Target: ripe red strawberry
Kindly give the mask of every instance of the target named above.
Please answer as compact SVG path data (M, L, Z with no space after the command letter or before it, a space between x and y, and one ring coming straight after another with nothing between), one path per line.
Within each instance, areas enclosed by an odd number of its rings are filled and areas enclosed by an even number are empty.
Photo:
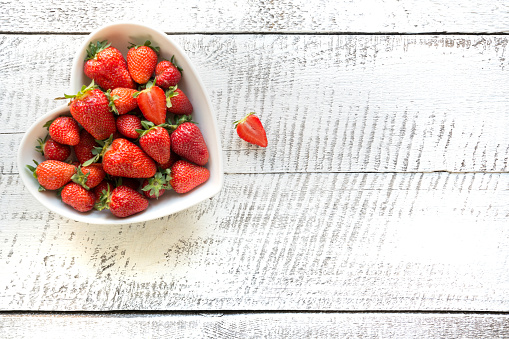
M106 139L116 131L115 118L109 107L109 101L105 94L95 86L93 81L88 87L84 86L82 88L76 95L65 95L66 98L71 98L70 107L70 111L72 115L95 139L102 140Z
M106 174L102 168L102 164L98 163L95 163L88 166L78 167L76 172L71 179L76 183L79 184L88 190L98 185L104 179Z
M36 167L28 165L26 166L33 172L35 179L36 177L40 185L39 190L55 190L60 188L69 182L76 171L76 167L74 165L59 161L55 160L47 160L39 164L34 160Z
M135 115L128 114L119 116L116 120L117 131L125 137L133 139L137 139L139 136L138 132L135 131L138 129L142 129L141 119Z
M179 160L172 166L171 171L171 177L170 184L173 189L178 193L186 193L208 180L210 173L208 169L204 167L193 164L183 160Z
M170 151L170 157L168 161L164 163L160 163L158 164L162 169L166 169L171 168L172 165L178 160L180 160L180 158L177 154L172 151Z
M170 61L164 60L158 63L155 70L156 75L155 77L156 85L164 89L168 89L171 86L176 86L179 81L180 82L182 69L174 63L174 55Z
M137 108L138 106L137 99L133 97L133 94L137 92L137 90L128 88L116 88L111 91L109 90L105 93L110 102L109 104L112 110L115 114L122 115L127 113Z
M166 190L171 188L168 183L171 178L170 174L171 172L169 169L162 172L157 172L154 177L144 180L142 184L142 190L145 197L153 199L158 199L158 197L162 196Z
M191 103L185 94L175 86L174 87L170 87L166 93L167 101L167 111L174 114L183 115L190 115L193 111L193 107Z
M38 140L39 145L35 149L42 154L47 160L53 160L64 161L70 156L71 152L71 146L61 144L57 142L50 138L48 140L48 134L43 141L40 137Z
M166 106L167 102L165 93L160 87L154 86L152 82L148 82L146 89L136 94L137 102L140 109L146 119L152 122L156 125L164 124L166 117Z
M85 61L84 72L87 76L95 81L103 90L114 89L118 87L129 88L137 88L131 77L128 70L126 61L120 51L114 47L110 47L110 44L106 41L98 42L96 44L90 43Z
M167 130L160 126L154 126L154 124L146 121L142 121L142 124L145 130L138 129L137 131L139 134L139 143L141 148L154 160L159 163L165 163L169 160L170 156L171 148L171 141L170 136Z
M141 149L133 143L126 139L120 138L113 140L110 146L106 146L105 152L103 156L103 169L108 175L132 178L149 178L155 175L157 168L153 160Z
M253 111L240 120L235 122L236 131L240 138L248 142L262 147L266 147L268 143L265 130L259 119Z
M61 192L61 196L62 200L65 204L69 205L79 212L86 212L91 210L94 206L96 199L94 193L87 190L77 183L71 182L64 186Z
M127 57L127 64L129 72L132 78L136 83L140 84L144 84L148 82L154 71L156 67L158 57L159 47L153 47L148 39L143 45L136 45L132 43L128 50Z
M188 121L192 120L190 116L183 116L177 122L178 126L171 135L171 148L173 152L182 157L201 166L205 165L208 161L209 155L205 141L201 132L197 125Z
M149 206L148 200L144 198L142 194L126 186L123 185L116 188L111 192L102 195L99 202L96 205L96 209L101 210L107 208L112 212L112 214L118 217L125 217L144 211Z
M43 126L48 128L49 134L51 138L61 144L75 146L79 141L79 127L77 122L71 117L62 116L48 122Z
M74 147L74 151L77 158L80 164L82 164L95 156L92 152L95 147L100 147L93 136L84 129L80 132L80 142Z
M103 191L107 192L110 191L110 192L114 189L114 185L113 184L110 180L104 179L99 183L99 184L92 189L93 192L96 197L96 201L99 201L101 196L102 193L103 195Z

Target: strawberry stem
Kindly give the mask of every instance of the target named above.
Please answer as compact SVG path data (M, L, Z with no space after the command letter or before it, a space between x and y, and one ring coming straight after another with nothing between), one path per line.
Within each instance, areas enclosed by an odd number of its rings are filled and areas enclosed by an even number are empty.
M110 47L111 43L108 43L106 39L102 41L98 41L95 45L91 42L86 52L87 52L87 56L86 56L84 61L86 61L92 59L97 59L97 54L107 48Z

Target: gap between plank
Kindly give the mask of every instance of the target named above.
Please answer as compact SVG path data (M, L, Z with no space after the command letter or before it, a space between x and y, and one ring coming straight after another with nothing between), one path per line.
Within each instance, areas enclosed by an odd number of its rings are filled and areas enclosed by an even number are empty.
M496 316L509 316L509 311L468 311L446 310L372 310L368 311L356 310L246 310L242 311L228 310L220 310L216 311L208 310L176 311L159 311L127 310L105 311L33 311L21 310L19 311L0 311L0 316L5 315L26 315L41 316L50 315L71 316L75 315L88 316L119 316L132 317L136 316L167 315L179 315L213 317L244 315L279 314L373 314L386 314L425 315L433 314L442 315L474 315L483 316L487 315Z
M195 31L197 32L164 32L168 35L312 35L316 36L323 35L347 35L370 36L384 36L417 35L449 36L460 35L509 35L509 31L495 32L432 32L434 31L426 32L343 32L339 31L327 32L316 32L312 31L296 32L261 32L257 31L221 32ZM0 31L0 35L87 35L92 32L84 32L80 31L76 32L67 31L63 32L54 32L44 31L28 32L6 31Z

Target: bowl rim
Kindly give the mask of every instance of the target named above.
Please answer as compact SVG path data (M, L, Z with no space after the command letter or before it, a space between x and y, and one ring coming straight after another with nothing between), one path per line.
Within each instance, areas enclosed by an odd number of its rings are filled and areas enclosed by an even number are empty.
M145 211L126 218L119 218L107 220L88 218L88 215L71 210L67 213L59 211L55 211L50 200L44 199L44 195L37 192L33 192L33 182L27 182L29 178L27 173L22 173L26 168L26 164L22 162L22 154L26 147L22 147L29 142L29 137L33 135L37 126L44 123L48 120L48 116L69 113L68 104L61 105L44 114L34 121L24 134L19 145L17 156L17 163L20 176L27 190L44 206L52 212L76 221L92 224L127 224L144 222L168 216L196 205L218 194L222 189L224 182L224 169L222 149L217 120L213 110L207 90L199 74L190 59L180 46L176 43L165 33L153 27L139 23L131 22L117 22L102 26L90 33L80 47L75 53L72 64L70 81L69 86L71 93L78 92L82 85L74 89L73 80L77 76L75 73L78 68L79 63L84 62L81 57L82 52L86 49L95 36L105 30L121 26L129 26L143 30L159 36L167 40L179 55L179 59L186 59L187 67L194 77L203 92L203 96L201 96L211 116L209 126L214 137L217 144L216 162L215 166L218 172L215 179L215 183L207 186L207 193L186 206L180 206L170 213L165 214L159 213L154 215ZM29 179L37 180L34 177Z

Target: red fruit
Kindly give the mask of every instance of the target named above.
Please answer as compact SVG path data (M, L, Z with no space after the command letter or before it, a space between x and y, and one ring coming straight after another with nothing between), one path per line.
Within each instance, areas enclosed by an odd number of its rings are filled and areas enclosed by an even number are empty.
M79 184L88 190L98 185L104 179L106 174L102 168L102 164L98 163L95 163L88 166L82 167L78 167L76 174L73 175L72 179L75 183Z
M137 139L139 136L138 132L135 131L138 129L142 129L141 119L134 115L128 114L119 116L116 120L117 131L125 137L133 139Z
M106 150L103 156L103 170L110 175L131 178L149 178L155 175L157 169L153 160L141 149L133 143L126 139L120 138L113 140L111 145Z
M74 147L74 151L77 158L80 164L82 164L95 156L91 151L96 147L100 147L93 136L85 130L80 131L80 142Z
M185 94L175 86L174 87L170 87L166 93L167 99L167 111L174 114L183 115L190 115L193 111L193 107L191 103Z
M157 54L160 48L150 46L151 42L147 40L144 45L136 45L131 43L127 55L127 64L129 72L132 78L135 82L139 84L143 84L147 83L154 72L157 62L158 57Z
M171 167L177 160L180 160L180 158L177 154L172 151L170 151L170 157L168 161L164 163L160 163L157 165L163 169L167 169Z
M164 60L158 63L155 70L156 75L155 77L156 85L164 89L168 89L171 86L176 86L179 81L180 81L181 77L181 68L174 64L174 55L170 61Z
M110 101L110 106L112 110L115 114L122 115L127 113L137 108L138 106L137 99L132 96L137 92L135 89L125 88L116 88L111 91L106 92L107 97Z
M94 81L87 87L83 86L79 93L73 96L66 95L66 98L72 98L70 105L70 111L72 115L95 139L102 140L106 139L116 131L115 119L113 114L110 110L109 101L105 94L94 85Z
M44 140L40 138L38 140L39 145L35 148L48 160L53 160L64 161L70 156L71 152L71 146L60 144L47 136Z
M166 106L167 102L165 92L160 88L156 86L149 82L146 89L140 92L136 96L138 105L145 118L150 121L157 125L164 124L166 117Z
M64 203L69 205L79 212L86 212L91 210L94 206L96 199L95 194L87 190L80 185L72 182L66 185L65 185L61 192L61 198Z
M169 183L174 190L178 193L186 193L208 180L210 173L208 169L204 167L193 164L183 160L179 160L172 166L171 171L171 179Z
M171 135L171 148L173 152L182 157L201 166L205 165L208 161L209 153L202 134L197 125L191 122L184 122L179 125Z
M161 172L157 172L154 177L144 180L142 184L142 190L144 195L148 198L156 199L164 194L165 190L172 188L169 185L169 181L171 178L171 170L166 170Z
M266 133L259 119L254 112L250 112L247 116L240 120L235 122L236 131L240 138L248 142L262 147L266 147L268 143L267 140Z
M118 217L126 217L135 214L144 210L148 207L148 200L143 197L140 193L126 186L119 186L112 191L109 195L105 194L101 195L100 201L96 204L98 211L107 208L112 212L112 214Z
M77 122L71 117L59 117L52 121L48 121L43 127L48 127L49 134L51 138L61 144L74 146L74 145L78 144L80 139L79 134L79 127Z
M95 81L99 86L105 90L119 88L117 87L130 88L137 88L129 73L125 59L119 50L113 47L106 41L96 43L96 46L91 42L87 51L87 56L85 60L84 71L87 76Z
M106 179L103 179L99 184L92 189L93 192L96 197L96 201L98 201L103 193L104 192L112 191L114 188L114 186L112 182Z
M140 134L139 143L141 148L154 160L159 163L165 163L169 160L171 151L171 141L170 136L167 130L162 127L158 126L154 126L154 124L143 121L142 124L147 129L139 132Z
M55 190L60 188L69 182L76 171L76 167L74 165L59 161L55 160L47 160L39 164L34 161L37 166L35 169L33 166L26 165L34 174L42 188L40 186L39 190Z

